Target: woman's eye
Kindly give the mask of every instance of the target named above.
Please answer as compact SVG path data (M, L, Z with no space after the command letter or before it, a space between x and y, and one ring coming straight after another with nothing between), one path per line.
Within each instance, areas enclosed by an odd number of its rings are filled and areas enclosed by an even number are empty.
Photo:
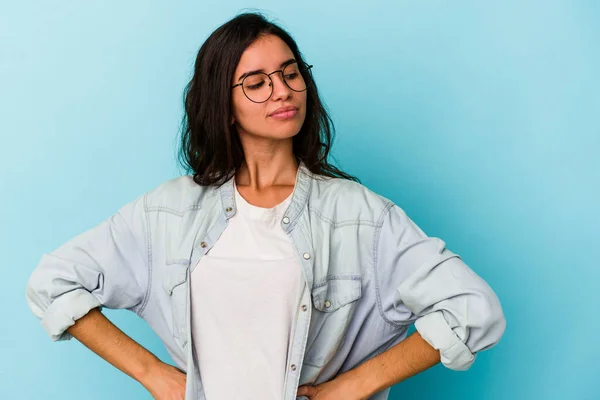
M264 83L264 81L261 81L261 82L251 85L247 85L247 88L251 90L259 89Z
M298 75L298 73L290 73L292 74L287 74L285 77L285 79L293 79L297 77Z

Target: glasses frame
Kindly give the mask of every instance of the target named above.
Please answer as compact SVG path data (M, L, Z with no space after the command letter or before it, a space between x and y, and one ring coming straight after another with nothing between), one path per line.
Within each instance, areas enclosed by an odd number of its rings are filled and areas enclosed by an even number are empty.
M255 103L263 103L268 101L272 97L273 93L273 82L270 76L280 71L284 83L289 89L295 92L302 92L307 90L309 86L309 82L306 77L303 73L305 71L307 75L311 73L311 69L314 65L310 65L305 62L294 61L288 64L284 67L280 69L274 71L268 74L263 72L259 72L245 76L242 82L232 86L232 89L242 85L242 90L246 98L251 101ZM271 92L269 96L266 100L262 101L256 101L251 99L245 91L243 84L244 84L245 79L251 76L260 75L266 75L269 80L270 84ZM283 73L283 70L293 64L298 64L300 72L304 80L306 85L305 89L299 91L292 88L287 82ZM304 71L301 69L304 68Z

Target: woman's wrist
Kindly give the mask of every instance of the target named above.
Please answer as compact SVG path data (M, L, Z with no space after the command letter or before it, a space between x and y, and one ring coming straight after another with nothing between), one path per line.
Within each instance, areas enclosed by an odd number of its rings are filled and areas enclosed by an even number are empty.
M166 364L157 357L151 354L148 358L142 362L142 367L139 372L134 377L137 381L145 387L148 388L155 379L154 379L166 365Z

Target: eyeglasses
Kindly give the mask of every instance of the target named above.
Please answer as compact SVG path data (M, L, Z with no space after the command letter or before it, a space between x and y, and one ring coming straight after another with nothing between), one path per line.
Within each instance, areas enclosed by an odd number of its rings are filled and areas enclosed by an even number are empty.
M270 76L281 71L283 80L287 87L296 92L301 92L307 90L308 73L313 66L303 62L297 62L296 61L287 65L282 69L274 71L268 74L261 72L253 73L244 77L241 83L232 86L232 89L240 85L246 97L251 101L257 103L263 103L267 101L271 98L273 91L273 83Z

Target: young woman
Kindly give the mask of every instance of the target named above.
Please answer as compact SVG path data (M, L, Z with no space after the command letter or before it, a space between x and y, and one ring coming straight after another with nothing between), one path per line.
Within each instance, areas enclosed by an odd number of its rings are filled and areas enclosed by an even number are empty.
M139 381L157 399L219 400L252 399L293 400L299 395L318 400L386 399L392 385L441 362L450 369L465 370L473 363L476 353L497 344L505 329L505 320L495 292L437 238L427 237L396 204L361 185L356 179L328 163L332 130L309 66L289 34L257 14L241 14L215 30L197 54L194 75L185 92L186 115L181 148L182 159L192 174L170 180L126 205L107 220L44 256L27 283L27 302L53 340L77 339L126 374ZM118 329L101 314L102 307L130 309L144 319L160 337L178 367L165 364ZM407 338L407 329L414 323L417 331Z

